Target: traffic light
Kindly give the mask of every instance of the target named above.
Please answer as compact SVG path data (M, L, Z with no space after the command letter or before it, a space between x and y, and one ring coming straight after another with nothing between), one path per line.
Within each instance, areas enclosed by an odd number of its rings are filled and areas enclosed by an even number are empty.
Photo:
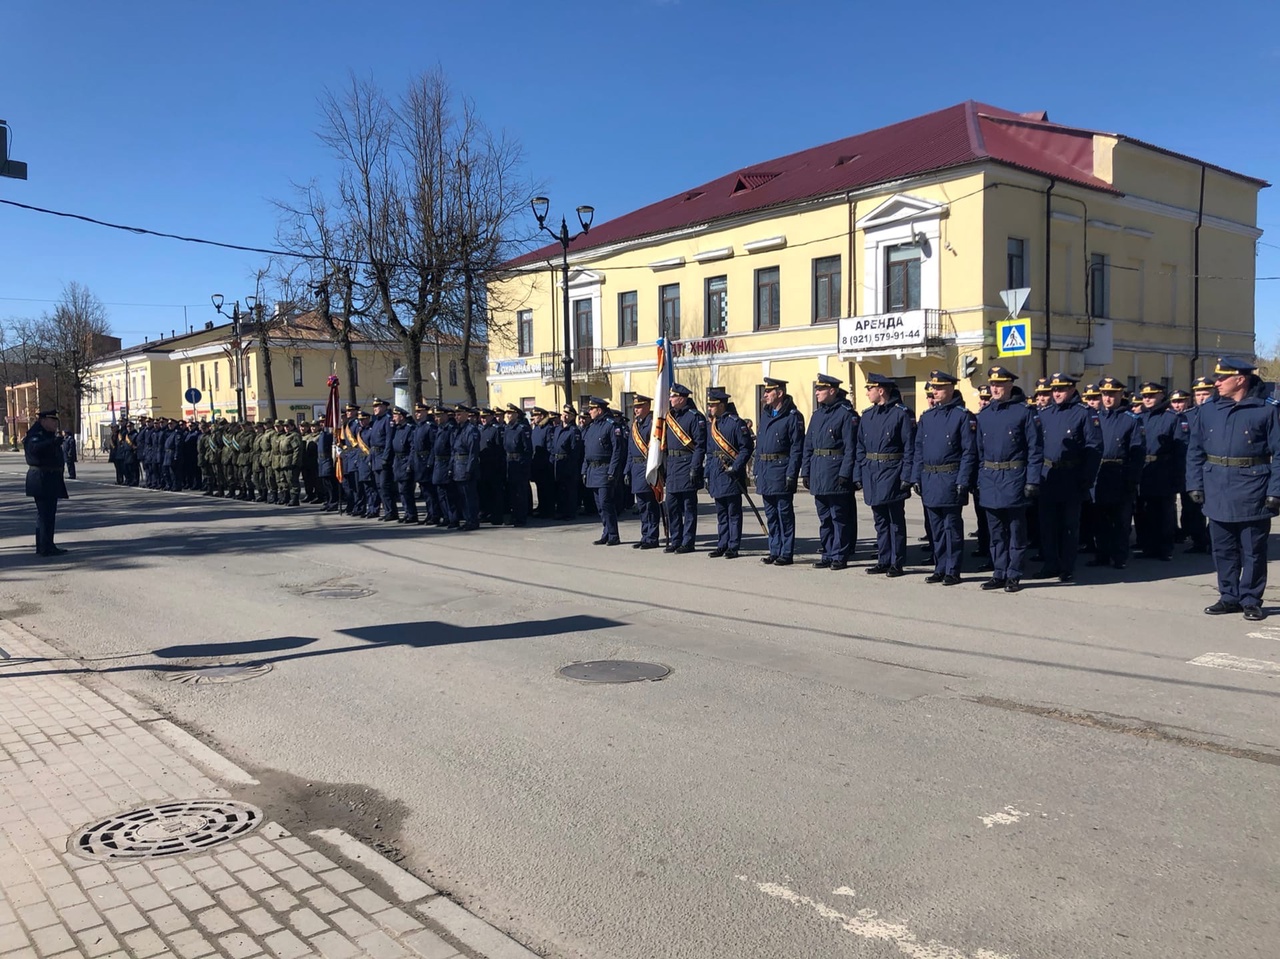
M962 359L962 366L961 373L963 378L970 378L976 374L978 363L978 356L971 354L966 354Z

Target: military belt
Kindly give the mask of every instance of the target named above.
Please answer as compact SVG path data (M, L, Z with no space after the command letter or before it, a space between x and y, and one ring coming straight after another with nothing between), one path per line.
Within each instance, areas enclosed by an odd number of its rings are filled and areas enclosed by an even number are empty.
M469 461L471 457L469 454L454 454L451 458L457 461Z
M1026 467L1026 461L1018 460L1013 460L1009 461L983 461L983 468L996 471L1021 469Z
M768 453L762 453L758 455L758 459L762 461L768 462L785 461L789 459L788 454Z
M816 448L812 451L814 455L821 456L830 456L843 455L845 451L843 448Z
M585 461L587 465L596 467L609 465L610 461L606 459L589 459Z
M30 468L36 469L42 472L47 472L62 473L62 467L34 466Z
M630 461L635 464L647 463L647 457L643 457L633 456Z
M869 452L865 454L866 460L877 462L897 462L903 459L903 453L877 453Z
M1123 464L1126 460L1122 458L1104 458L1101 460L1101 464Z
M565 453L554 453L554 459L558 461L565 460L569 458L569 454Z
M507 453L507 462L519 462L523 460L523 454L517 453Z
M945 464L933 464L935 465L925 464L922 470L927 473L947 473L958 472L959 467L959 463L947 463Z
M675 458L692 456L692 451L685 449L681 449L679 450L671 450L667 451L667 456Z
M1224 457L1206 454L1206 461L1211 464L1225 467L1244 468L1269 464L1271 460L1270 456L1248 457Z
M1073 468L1080 465L1079 460L1072 458L1067 458L1056 460L1047 459L1043 460L1045 467L1052 468L1058 467L1063 468Z
M1148 455L1144 458L1146 463L1151 463L1155 462L1159 459L1159 455Z

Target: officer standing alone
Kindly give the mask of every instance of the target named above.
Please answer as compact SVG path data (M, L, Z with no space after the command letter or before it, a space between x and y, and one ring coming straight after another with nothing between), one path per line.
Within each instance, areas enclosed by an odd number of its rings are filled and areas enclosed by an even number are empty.
M1213 615L1241 612L1247 621L1261 621L1266 614L1261 605L1267 581L1267 547L1272 519L1280 513L1280 408L1268 397L1254 365L1232 357L1221 357L1215 369L1217 398L1200 405L1191 433L1186 472L1188 495L1205 509L1220 599L1203 612Z
M36 554L42 558L66 554L67 550L57 547L54 542L58 499L69 499L63 475L64 455L61 441L58 436L59 420L57 411L52 409L39 412L36 423L30 427L23 440L24 457L28 468L25 483L25 493L34 499L37 513L36 534Z

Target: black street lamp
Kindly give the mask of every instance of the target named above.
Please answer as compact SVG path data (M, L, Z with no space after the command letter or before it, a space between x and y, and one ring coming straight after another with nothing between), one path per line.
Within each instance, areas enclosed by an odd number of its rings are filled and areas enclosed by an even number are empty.
M243 381L243 362L240 317L240 300L235 300L229 317L231 320L234 357L235 388L237 396L237 414L240 422L247 422L247 415ZM224 298L222 294L216 293L211 296L211 301L218 313L224 316L229 316L223 309ZM248 311L252 314L256 305L256 297L251 295L244 298ZM212 412L212 397L210 407Z
M578 206L576 210L582 231L570 236L566 220L562 215L562 223L558 233L545 225L550 201L547 197L539 196L531 200L531 206L540 230L549 234L560 242L562 250L563 292L563 341L564 347L563 368L565 404L572 405L572 365L569 278L568 249L571 242L589 232L595 209L587 205Z

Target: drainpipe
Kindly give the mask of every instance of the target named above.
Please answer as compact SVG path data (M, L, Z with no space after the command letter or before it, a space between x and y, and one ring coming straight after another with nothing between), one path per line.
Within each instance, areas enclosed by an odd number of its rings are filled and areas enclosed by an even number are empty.
M850 317L855 316L856 298L857 271L854 246L857 200L850 200L850 193L846 191L846 202L848 209L848 253L850 280L846 294L846 302L847 306L846 315Z
M1201 170L1198 212L1196 225L1194 229L1193 282L1193 353L1190 363L1190 379L1194 381L1200 354L1199 310L1200 306L1200 235L1204 211L1206 167L1202 163Z
M1042 376L1049 376L1048 362L1051 338L1051 256L1052 192L1057 183L1056 179L1050 178L1049 184L1045 192L1045 237L1044 241L1045 271L1044 281L1045 289L1045 319L1044 323L1045 339L1045 344L1042 356Z

